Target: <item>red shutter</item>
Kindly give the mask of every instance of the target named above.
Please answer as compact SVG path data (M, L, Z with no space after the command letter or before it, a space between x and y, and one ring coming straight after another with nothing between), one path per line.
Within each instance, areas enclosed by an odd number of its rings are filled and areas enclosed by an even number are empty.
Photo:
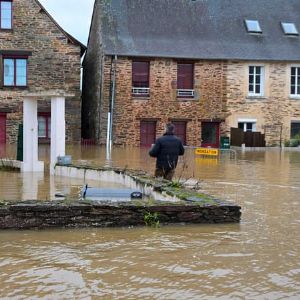
M180 89L193 89L194 83L194 68L193 64L183 63L178 63L177 76L177 88Z
M149 62L145 62L133 61L132 64L132 86L135 87L144 87L148 88L149 86Z
M6 141L6 114L0 114L0 144L4 144Z
M156 122L154 121L141 121L140 128L140 145L142 146L146 146L148 147L155 143L156 135Z
M186 145L186 124L188 124L184 121L172 121L175 127L175 135L179 138L180 138L183 144Z

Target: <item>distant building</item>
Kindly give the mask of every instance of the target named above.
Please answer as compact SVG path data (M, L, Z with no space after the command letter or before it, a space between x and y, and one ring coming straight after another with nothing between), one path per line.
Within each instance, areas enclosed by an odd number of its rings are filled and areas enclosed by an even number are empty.
M258 131L265 135L266 145L276 145L300 132L300 4L299 0L166 0L153 0L149 1L135 0L96 0L86 56L84 61L82 127L84 137L104 143L112 130L112 143L126 145L150 145L163 131L165 122L173 121L176 125L177 133L186 145L200 145L210 147L219 147L221 136L230 136L231 128L239 128L243 131L252 132Z
M22 121L23 99L24 95L29 92L39 92L53 90L62 90L75 96L66 100L66 136L68 141L79 141L81 137L81 104L80 81L81 57L85 51L85 47L61 28L37 0L0 0L0 143L16 141L18 126ZM48 141L50 137L51 112L49 100L39 101L38 114L38 124L39 138L44 141Z

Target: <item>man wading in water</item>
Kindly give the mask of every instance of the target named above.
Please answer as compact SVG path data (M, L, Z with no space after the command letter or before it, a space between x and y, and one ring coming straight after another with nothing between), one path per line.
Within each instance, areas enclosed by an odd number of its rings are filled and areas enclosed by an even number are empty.
M172 180L178 160L178 156L183 155L184 153L184 148L182 143L180 139L174 135L174 131L175 127L172 123L166 124L166 131L164 135L157 139L153 148L149 152L149 156L157 158L156 163L155 177L162 177L168 180Z

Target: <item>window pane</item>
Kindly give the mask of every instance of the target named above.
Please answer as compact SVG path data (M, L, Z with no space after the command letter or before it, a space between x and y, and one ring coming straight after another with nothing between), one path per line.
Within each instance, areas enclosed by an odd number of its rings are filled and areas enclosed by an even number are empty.
M248 131L252 131L252 123L246 123L246 130Z
M13 86L14 84L14 60L12 59L4 59L4 85L7 86Z
M10 2L1 2L1 28L4 29L11 29L12 27L11 12L12 14L12 3Z
M51 136L51 119L49 116L47 120L48 120L48 136L46 137L50 138Z
M27 82L27 60L25 59L17 59L16 62L16 85L19 86L26 86Z
M294 138L295 136L300 134L300 122L292 122L291 125L291 138Z
M296 79L295 75L294 77L293 75L291 78L291 84L294 85L295 85Z
M260 84L261 79L260 81L260 75L256 75L255 83L258 84Z
M294 75L296 75L296 69L297 68L293 67L291 69L291 73L292 77Z
M249 74L254 74L254 68L255 67L251 66L249 68Z
M238 128L242 129L243 131L244 129L244 123L240 122L238 124Z
M255 86L255 92L256 94L260 94L260 86L261 85L257 84Z
M254 85L253 84L249 84L249 92L253 93L254 91Z
M252 75L250 75L249 78L249 83L252 84L253 84L254 80L254 76Z
M46 137L46 118L42 116L39 116L38 119L38 137Z
M298 35L298 32L296 27L294 23L282 23L284 22L281 23L284 33L288 35Z
M249 32L261 33L262 32L258 21L256 20L245 20L247 29L248 33Z
M261 73L261 67L257 66L256 69L256 74L260 75Z
M292 85L291 88L291 94L293 95L297 94L295 93L296 89L295 91L295 85Z

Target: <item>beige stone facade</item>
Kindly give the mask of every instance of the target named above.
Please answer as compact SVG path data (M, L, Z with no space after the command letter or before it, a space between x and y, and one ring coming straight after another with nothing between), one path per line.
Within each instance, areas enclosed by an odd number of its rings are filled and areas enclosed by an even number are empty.
M290 138L291 122L300 121L300 98L290 97L291 73L291 67L298 65L293 63L279 62L233 61L194 61L194 77L195 99L178 99L176 95L177 71L177 60L164 58L150 58L150 96L141 98L132 96L132 57L118 57L116 64L116 85L113 118L113 144L140 146L140 123L144 120L156 120L156 136L160 136L164 131L164 126L166 122L179 120L187 122L186 137L187 145L197 146L201 145L201 125L203 121L220 121L220 136L230 136L230 127L238 128L238 122L251 122L255 124L253 130L265 134L266 146L278 146ZM106 142L107 132L107 116L111 95L112 57L104 56L102 60L103 64L102 70L101 101L93 103L98 107L95 111L99 111L99 141L102 145ZM249 96L248 92L249 86L249 66L262 66L264 70L262 79L263 85L262 96Z
M248 120L256 122L256 130L265 134L266 142L266 146L278 146L286 140L290 140L291 122L300 121L300 99L290 95L291 77L291 66L300 66L291 62L268 62L246 61L235 61L233 62L228 62L226 81L227 91L227 109L230 114L226 120L226 129L228 134L230 131L230 127L237 127L239 121ZM264 70L263 83L263 95L259 97L248 96L249 66L259 66L263 66Z
M140 146L140 122L144 120L156 120L156 136L163 134L165 123L172 121L185 121L187 126L186 129L186 145L201 146L201 121L216 121L221 123L221 136L224 132L224 121L227 114L226 109L225 97L226 85L226 64L221 61L194 61L194 81L195 97L192 99L177 99L177 61L173 59L154 58L150 60L150 93L149 97L143 98L132 96L132 58L126 57L118 57L116 65L116 82L115 103L113 115L113 140L114 144ZM107 125L107 115L110 98L111 62L111 58L107 57L104 60L103 90L101 99L100 128L100 143L106 143Z
M16 141L17 136L18 124L22 122L23 96L29 92L39 92L53 90L62 90L75 96L66 100L66 137L68 141L79 141L81 136L81 101L80 84L81 52L84 46L74 39L61 29L43 8L37 0L13 0L13 26L11 30L0 30L0 59L1 63L0 74L1 83L0 90L0 113L6 116L6 141L10 143ZM3 81L3 57L18 57L21 55L27 57L27 87L14 87L4 86ZM50 113L50 103L46 100L44 101L39 101L39 112Z

